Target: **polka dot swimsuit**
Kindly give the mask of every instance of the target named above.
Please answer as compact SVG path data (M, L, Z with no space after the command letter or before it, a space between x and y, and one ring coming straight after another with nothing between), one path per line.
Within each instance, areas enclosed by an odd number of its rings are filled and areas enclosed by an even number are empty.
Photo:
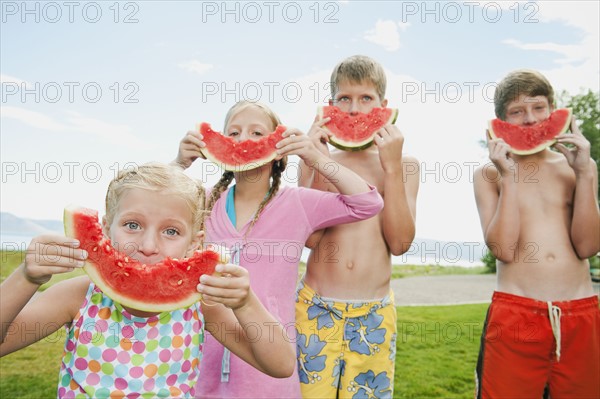
M105 295L94 284L90 284L85 301L71 325L67 327L67 338L59 377L58 398L139 398L154 397L164 398L194 397L203 340L203 319L198 302L187 308L161 314L147 318L133 316Z

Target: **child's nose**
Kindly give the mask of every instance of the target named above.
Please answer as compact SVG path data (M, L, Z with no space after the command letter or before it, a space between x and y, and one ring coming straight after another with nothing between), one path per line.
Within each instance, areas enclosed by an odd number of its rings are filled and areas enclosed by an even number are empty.
M144 235L139 247L139 251L145 256L150 256L158 253L158 241L154 234L149 232Z
M350 103L348 112L352 114L358 113L359 111L359 102L355 100L352 100Z
M531 110L526 110L524 116L524 124L533 124L537 122L537 120L534 114Z

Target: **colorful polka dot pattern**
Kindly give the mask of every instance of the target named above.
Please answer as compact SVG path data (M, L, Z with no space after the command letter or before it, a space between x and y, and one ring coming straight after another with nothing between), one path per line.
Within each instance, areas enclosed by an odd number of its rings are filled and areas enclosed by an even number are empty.
M133 316L101 292L95 285L91 283L84 303L72 325L67 327L67 338L60 372L58 398L153 398L194 397L204 332L202 315L198 303L185 309L162 313L156 316L145 318Z

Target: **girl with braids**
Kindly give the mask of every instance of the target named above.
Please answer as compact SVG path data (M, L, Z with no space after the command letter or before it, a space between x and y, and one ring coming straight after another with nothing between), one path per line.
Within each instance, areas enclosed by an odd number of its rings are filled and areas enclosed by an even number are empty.
M306 242L313 233L330 226L367 219L378 213L382 207L382 200L378 192L350 170L332 161L320 152L309 138L297 129L288 128L283 134L283 139L278 145L278 157L271 163L244 173L225 172L210 194L207 207L212 212L204 222L207 241L228 247L232 252L232 258L249 271L251 287L262 303L285 327L286 339L295 342L295 295L300 257ZM290 378L277 379L255 371L247 364L227 351L213 338L208 336L204 347L197 398L299 398L301 394L297 369ZM241 141L258 139L274 131L280 120L266 105L243 101L234 105L226 115L224 134ZM339 193L330 193L304 188L281 186L281 175L285 169L287 155L296 155L332 181ZM178 155L174 162L186 169L200 156L200 148L204 146L201 133L190 132L181 140ZM271 325L255 323L256 338L272 334ZM336 263L336 251L333 245L330 252L321 255Z

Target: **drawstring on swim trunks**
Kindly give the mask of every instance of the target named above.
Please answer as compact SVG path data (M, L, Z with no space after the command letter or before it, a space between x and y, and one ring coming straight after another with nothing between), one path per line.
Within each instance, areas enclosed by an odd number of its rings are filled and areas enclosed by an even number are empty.
M555 338L556 344L556 352L557 362L561 361L560 360L561 348L561 327L560 322L561 314L561 310L558 306L554 306L551 301L547 301L550 322L553 334Z

